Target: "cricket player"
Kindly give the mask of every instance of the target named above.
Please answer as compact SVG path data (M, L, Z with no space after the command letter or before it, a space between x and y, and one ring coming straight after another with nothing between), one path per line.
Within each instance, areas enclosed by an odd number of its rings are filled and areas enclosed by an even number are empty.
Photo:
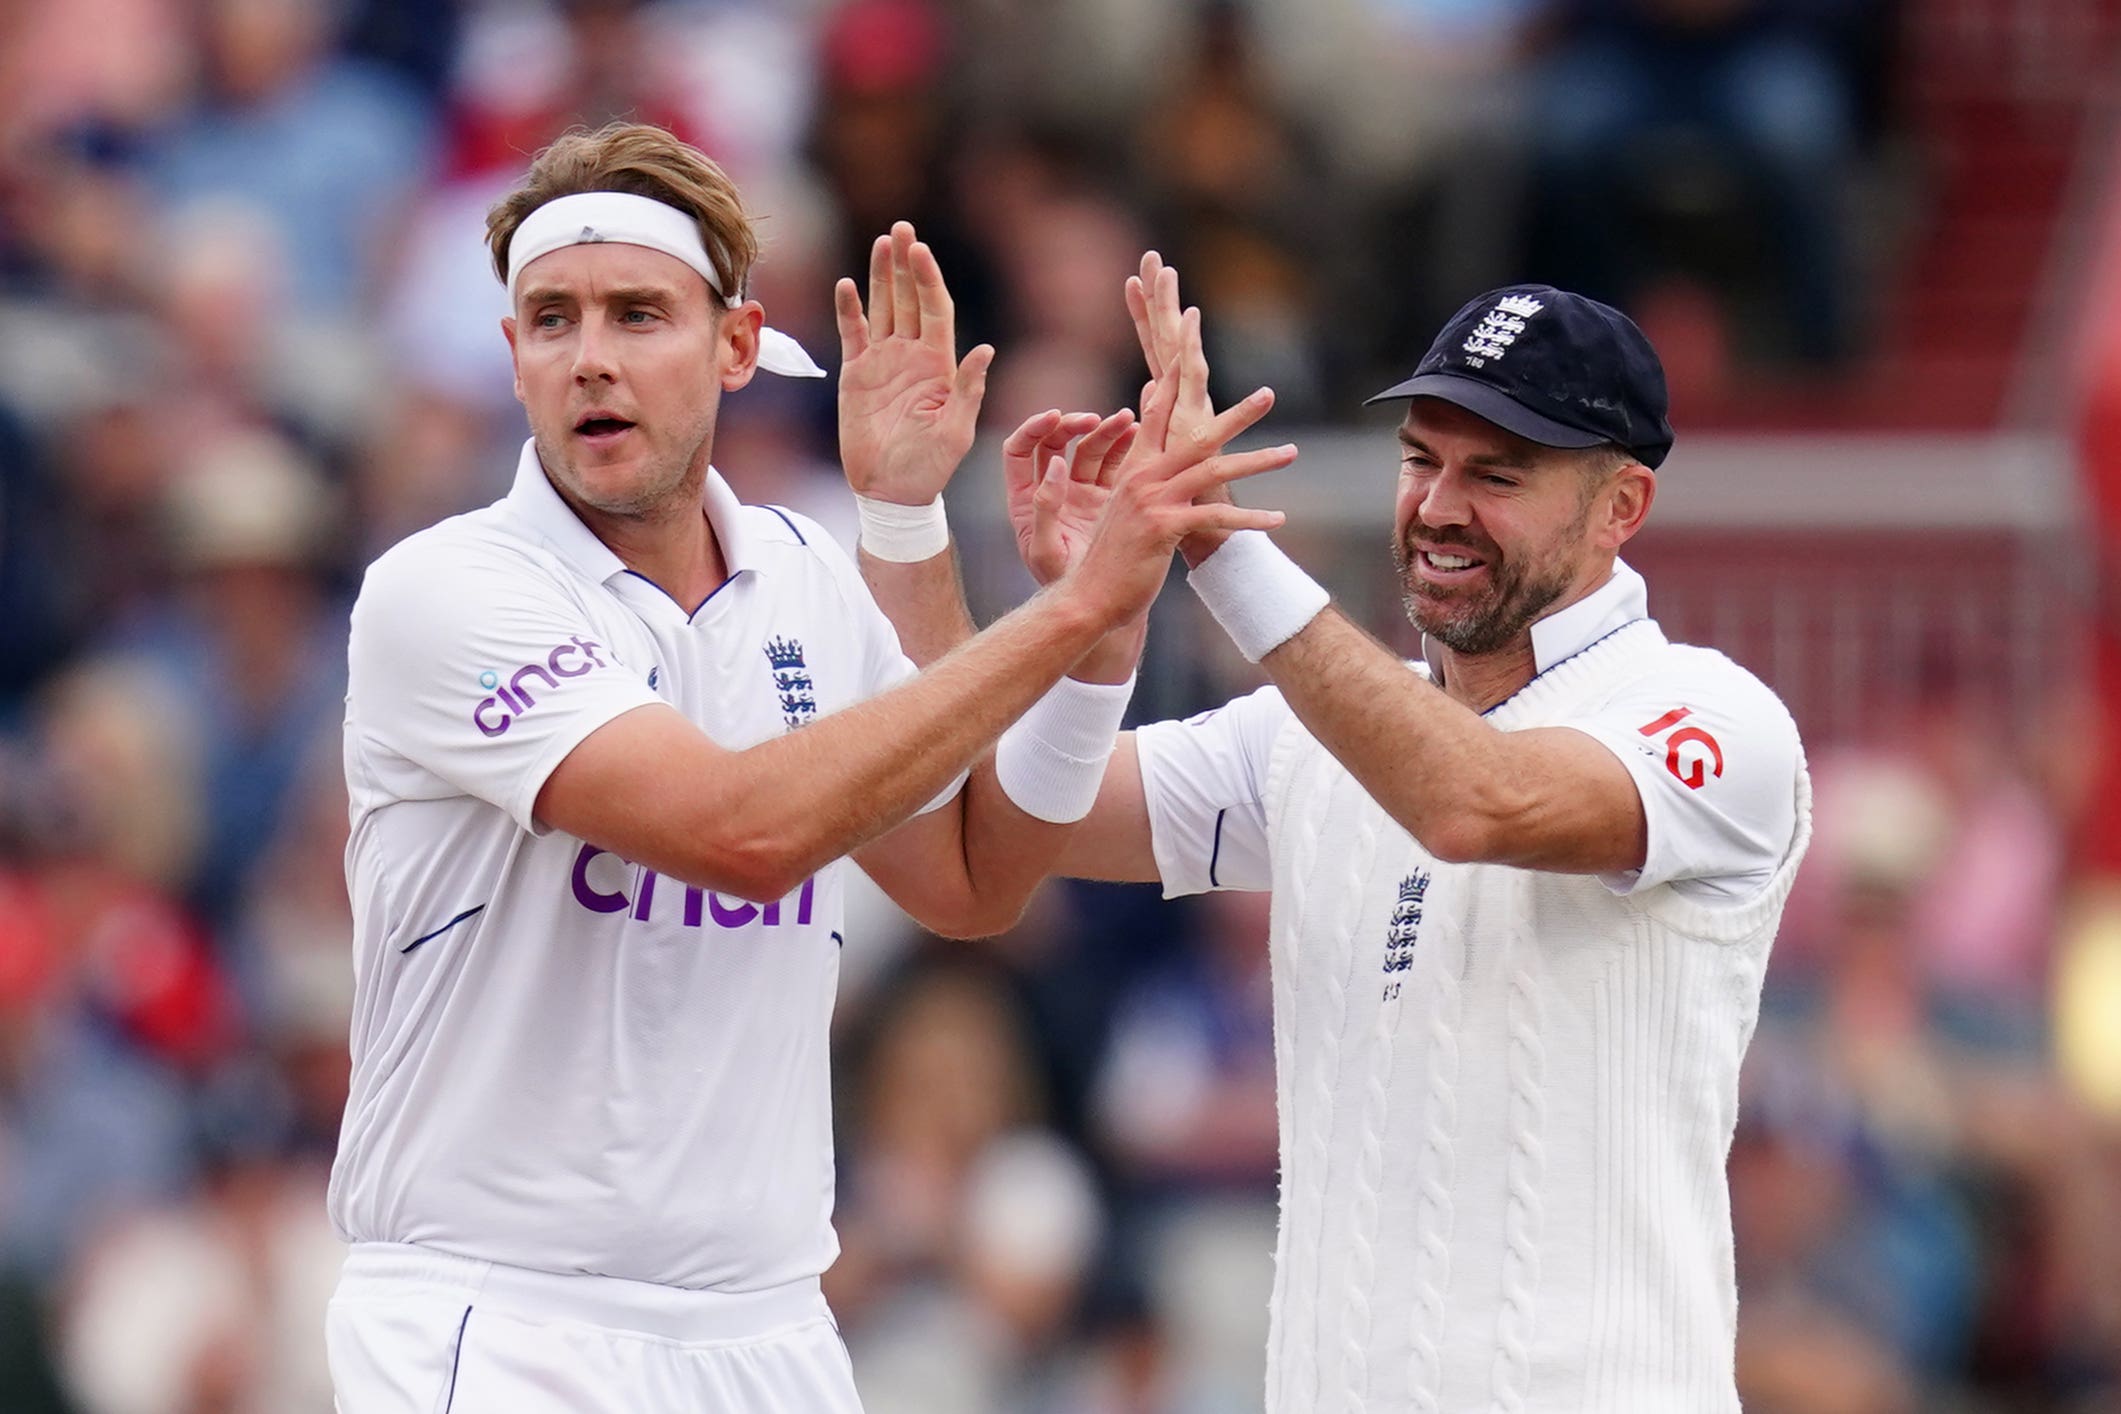
M817 367L742 294L758 242L734 188L710 160L655 127L618 126L557 141L489 218L489 245L513 307L503 325L531 432L505 498L410 537L371 565L352 616L344 753L353 825L347 858L357 937L352 1085L328 1205L351 1250L327 1323L340 1414L652 1414L715 1410L853 1414L855 1387L817 1280L835 1255L826 1029L844 936L841 899L850 858L929 928L964 935L1005 927L1095 796L1126 695L1135 629L1185 533L1275 525L1280 517L1197 499L1213 482L1287 464L1294 451L1212 455L1271 401L1251 399L1205 435L1164 450L1175 377L1149 417L1161 434L1125 463L1080 563L1031 601L918 676L847 556L802 516L742 502L710 461L719 402L760 370L805 377ZM948 295L932 257L908 229L881 241L872 293L843 386L866 543L889 566L951 560L932 507L889 499L910 468L952 468L968 447L989 351L956 360Z
M1183 544L1191 586L1272 685L1198 717L1146 726L1119 741L1094 810L1066 848L1063 868L1082 877L1160 882L1168 896L1218 889L1270 890L1282 1186L1266 1404L1273 1413L1494 1410L1523 1414L1735 1414L1735 1285L1725 1161L1769 948L1809 833L1809 787L1796 726L1771 690L1718 652L1669 642L1649 613L1645 582L1618 555L1647 519L1671 439L1662 366L1641 331L1615 309L1549 286L1519 286L1483 294L1453 317L1407 380L1372 399L1403 404L1390 549L1424 659L1408 665L1357 629L1262 532L1202 533ZM1107 490L1062 468L1051 431L1012 442L1010 504L1027 564L1044 581L1078 563ZM1175 275L1151 254L1127 292L1153 373L1182 372L1174 439L1209 416L1197 311L1180 311Z

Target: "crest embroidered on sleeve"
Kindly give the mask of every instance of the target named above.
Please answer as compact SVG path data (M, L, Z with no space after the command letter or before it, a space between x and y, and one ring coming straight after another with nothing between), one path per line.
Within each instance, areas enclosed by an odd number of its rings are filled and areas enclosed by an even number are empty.
M805 725L816 717L816 704L813 679L809 675L800 641L776 636L768 641L764 647L786 726L791 729Z
M1543 302L1526 295L1510 295L1502 298L1461 345L1472 367L1484 367L1489 359L1501 359L1528 326L1528 320L1544 308Z

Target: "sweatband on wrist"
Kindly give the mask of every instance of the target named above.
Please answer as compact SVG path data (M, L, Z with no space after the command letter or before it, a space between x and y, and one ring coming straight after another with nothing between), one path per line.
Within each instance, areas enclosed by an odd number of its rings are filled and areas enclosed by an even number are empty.
M1330 602L1330 594L1291 560L1260 530L1239 530L1188 575L1188 583L1247 660L1256 663L1307 626Z
M1124 684L1095 684L1064 678L999 737L995 761L997 780L1012 802L1031 816L1055 824L1076 822L1091 812L1134 685L1132 674Z
M909 506L855 495L859 524L859 547L877 559L897 563L914 563L932 558L950 547L950 535L943 499L939 496L925 505Z

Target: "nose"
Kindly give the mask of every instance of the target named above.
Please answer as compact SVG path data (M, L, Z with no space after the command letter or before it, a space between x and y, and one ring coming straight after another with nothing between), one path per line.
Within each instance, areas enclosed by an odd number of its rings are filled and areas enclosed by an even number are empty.
M1447 528L1468 525L1471 520L1471 504L1461 478L1453 471L1444 471L1431 478L1426 486L1421 488L1415 509L1415 517L1421 524L1434 528Z
M614 382L616 370L610 337L601 327L601 321L585 318L577 327L573 366L573 379L579 387L595 382Z

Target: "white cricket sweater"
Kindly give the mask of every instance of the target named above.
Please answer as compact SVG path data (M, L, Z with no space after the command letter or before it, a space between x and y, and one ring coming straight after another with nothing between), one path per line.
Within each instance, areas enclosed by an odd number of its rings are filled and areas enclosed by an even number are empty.
M1687 900L1667 884L1618 897L1593 877L1440 862L1426 853L1298 723L1276 739L1265 792L1273 872L1272 956L1283 1208L1272 1299L1267 1408L1273 1414L1325 1411L1506 1411L1510 1414L1726 1414L1739 1409L1733 1373L1736 1301L1726 1160L1735 1126L1739 1064L1755 1027L1764 968L1794 872L1809 838L1809 784L1800 760L1793 778L1798 829L1779 870L1757 898L1723 907ZM1552 725L1593 712L1633 679L1711 651L1670 643L1643 618L1551 668L1488 716L1502 730Z

